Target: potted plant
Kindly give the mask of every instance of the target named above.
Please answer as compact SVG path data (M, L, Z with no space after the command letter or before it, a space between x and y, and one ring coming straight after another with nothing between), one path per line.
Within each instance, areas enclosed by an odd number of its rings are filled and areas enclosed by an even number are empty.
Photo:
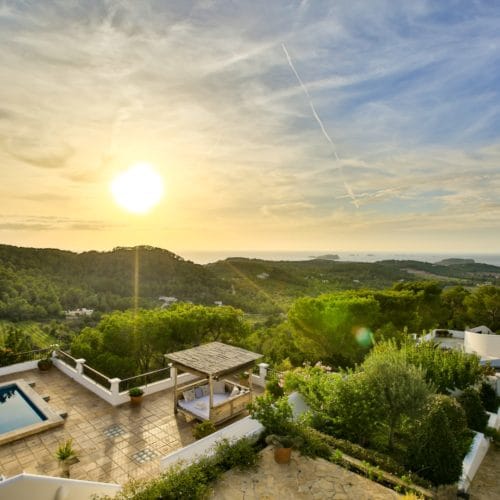
M133 405L139 405L142 401L144 393L144 391L139 387L134 387L129 390L129 394L132 406Z
M53 363L51 358L50 357L48 358L44 358L39 360L38 363L38 367L40 371L47 371L51 369Z
M70 477L70 466L80 462L75 451L72 446L72 439L68 439L67 441L59 445L55 455L60 464L62 469L62 473L63 477L68 478Z
M274 458L277 464L286 464L290 462L291 457L292 449L300 447L302 443L302 439L297 436L286 435L282 436L274 434L271 434L266 437L266 443L270 445L274 446Z

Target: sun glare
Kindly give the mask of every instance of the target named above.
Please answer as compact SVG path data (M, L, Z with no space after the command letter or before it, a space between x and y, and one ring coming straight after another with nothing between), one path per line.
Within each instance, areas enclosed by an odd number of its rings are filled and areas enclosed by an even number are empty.
M130 212L140 214L145 214L161 200L164 191L162 178L148 163L140 163L132 166L127 170L115 177L111 184L111 191L116 202L120 206Z

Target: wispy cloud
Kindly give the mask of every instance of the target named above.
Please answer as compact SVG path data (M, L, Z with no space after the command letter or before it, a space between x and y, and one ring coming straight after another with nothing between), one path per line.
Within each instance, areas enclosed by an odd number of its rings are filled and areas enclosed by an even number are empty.
M177 246L204 246L208 230L218 231L220 246L246 245L255 239L278 247L293 242L285 233L303 232L312 245L334 246L340 233L345 244L378 246L394 237L390 231L414 232L415 244L422 245L426 231L439 227L464 235L497 229L492 215L498 215L500 144L500 32L500 11L491 2L443 2L374 0L358 2L261 1L233 3L189 0L169 3L99 0L84 4L56 1L1 4L0 12L0 55L2 59L0 95L0 163L2 170L1 194L6 207L27 217L39 208L42 214L55 217L62 210L74 221L73 230L92 231L96 242L105 241L97 223L86 222L103 218L111 240L117 216L110 201L104 202L110 177L133 161L145 160L156 164L166 178L168 199L157 219L133 226L153 243L169 247L171 240L155 227L194 228L190 243L177 242ZM5 224L49 225L53 222L9 220ZM242 231L237 227L254 228L254 236Z

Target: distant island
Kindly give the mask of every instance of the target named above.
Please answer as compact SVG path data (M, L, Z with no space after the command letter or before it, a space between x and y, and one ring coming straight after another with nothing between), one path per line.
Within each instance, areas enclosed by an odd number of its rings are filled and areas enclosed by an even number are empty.
M335 254L326 254L324 255L316 256L312 256L310 257L316 260L338 260L340 259L339 255Z
M449 258L441 260L435 264L439 265L446 265L444 266L456 265L475 264L475 260L467 258L468 259L458 258Z

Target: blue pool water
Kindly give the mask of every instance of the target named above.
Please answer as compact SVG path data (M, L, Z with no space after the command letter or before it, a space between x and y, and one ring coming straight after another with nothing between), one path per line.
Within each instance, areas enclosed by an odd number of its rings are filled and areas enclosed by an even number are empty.
M11 384L6 386L0 387L0 434L4 433L47 420L47 418L38 410L24 393L20 390L16 384Z

